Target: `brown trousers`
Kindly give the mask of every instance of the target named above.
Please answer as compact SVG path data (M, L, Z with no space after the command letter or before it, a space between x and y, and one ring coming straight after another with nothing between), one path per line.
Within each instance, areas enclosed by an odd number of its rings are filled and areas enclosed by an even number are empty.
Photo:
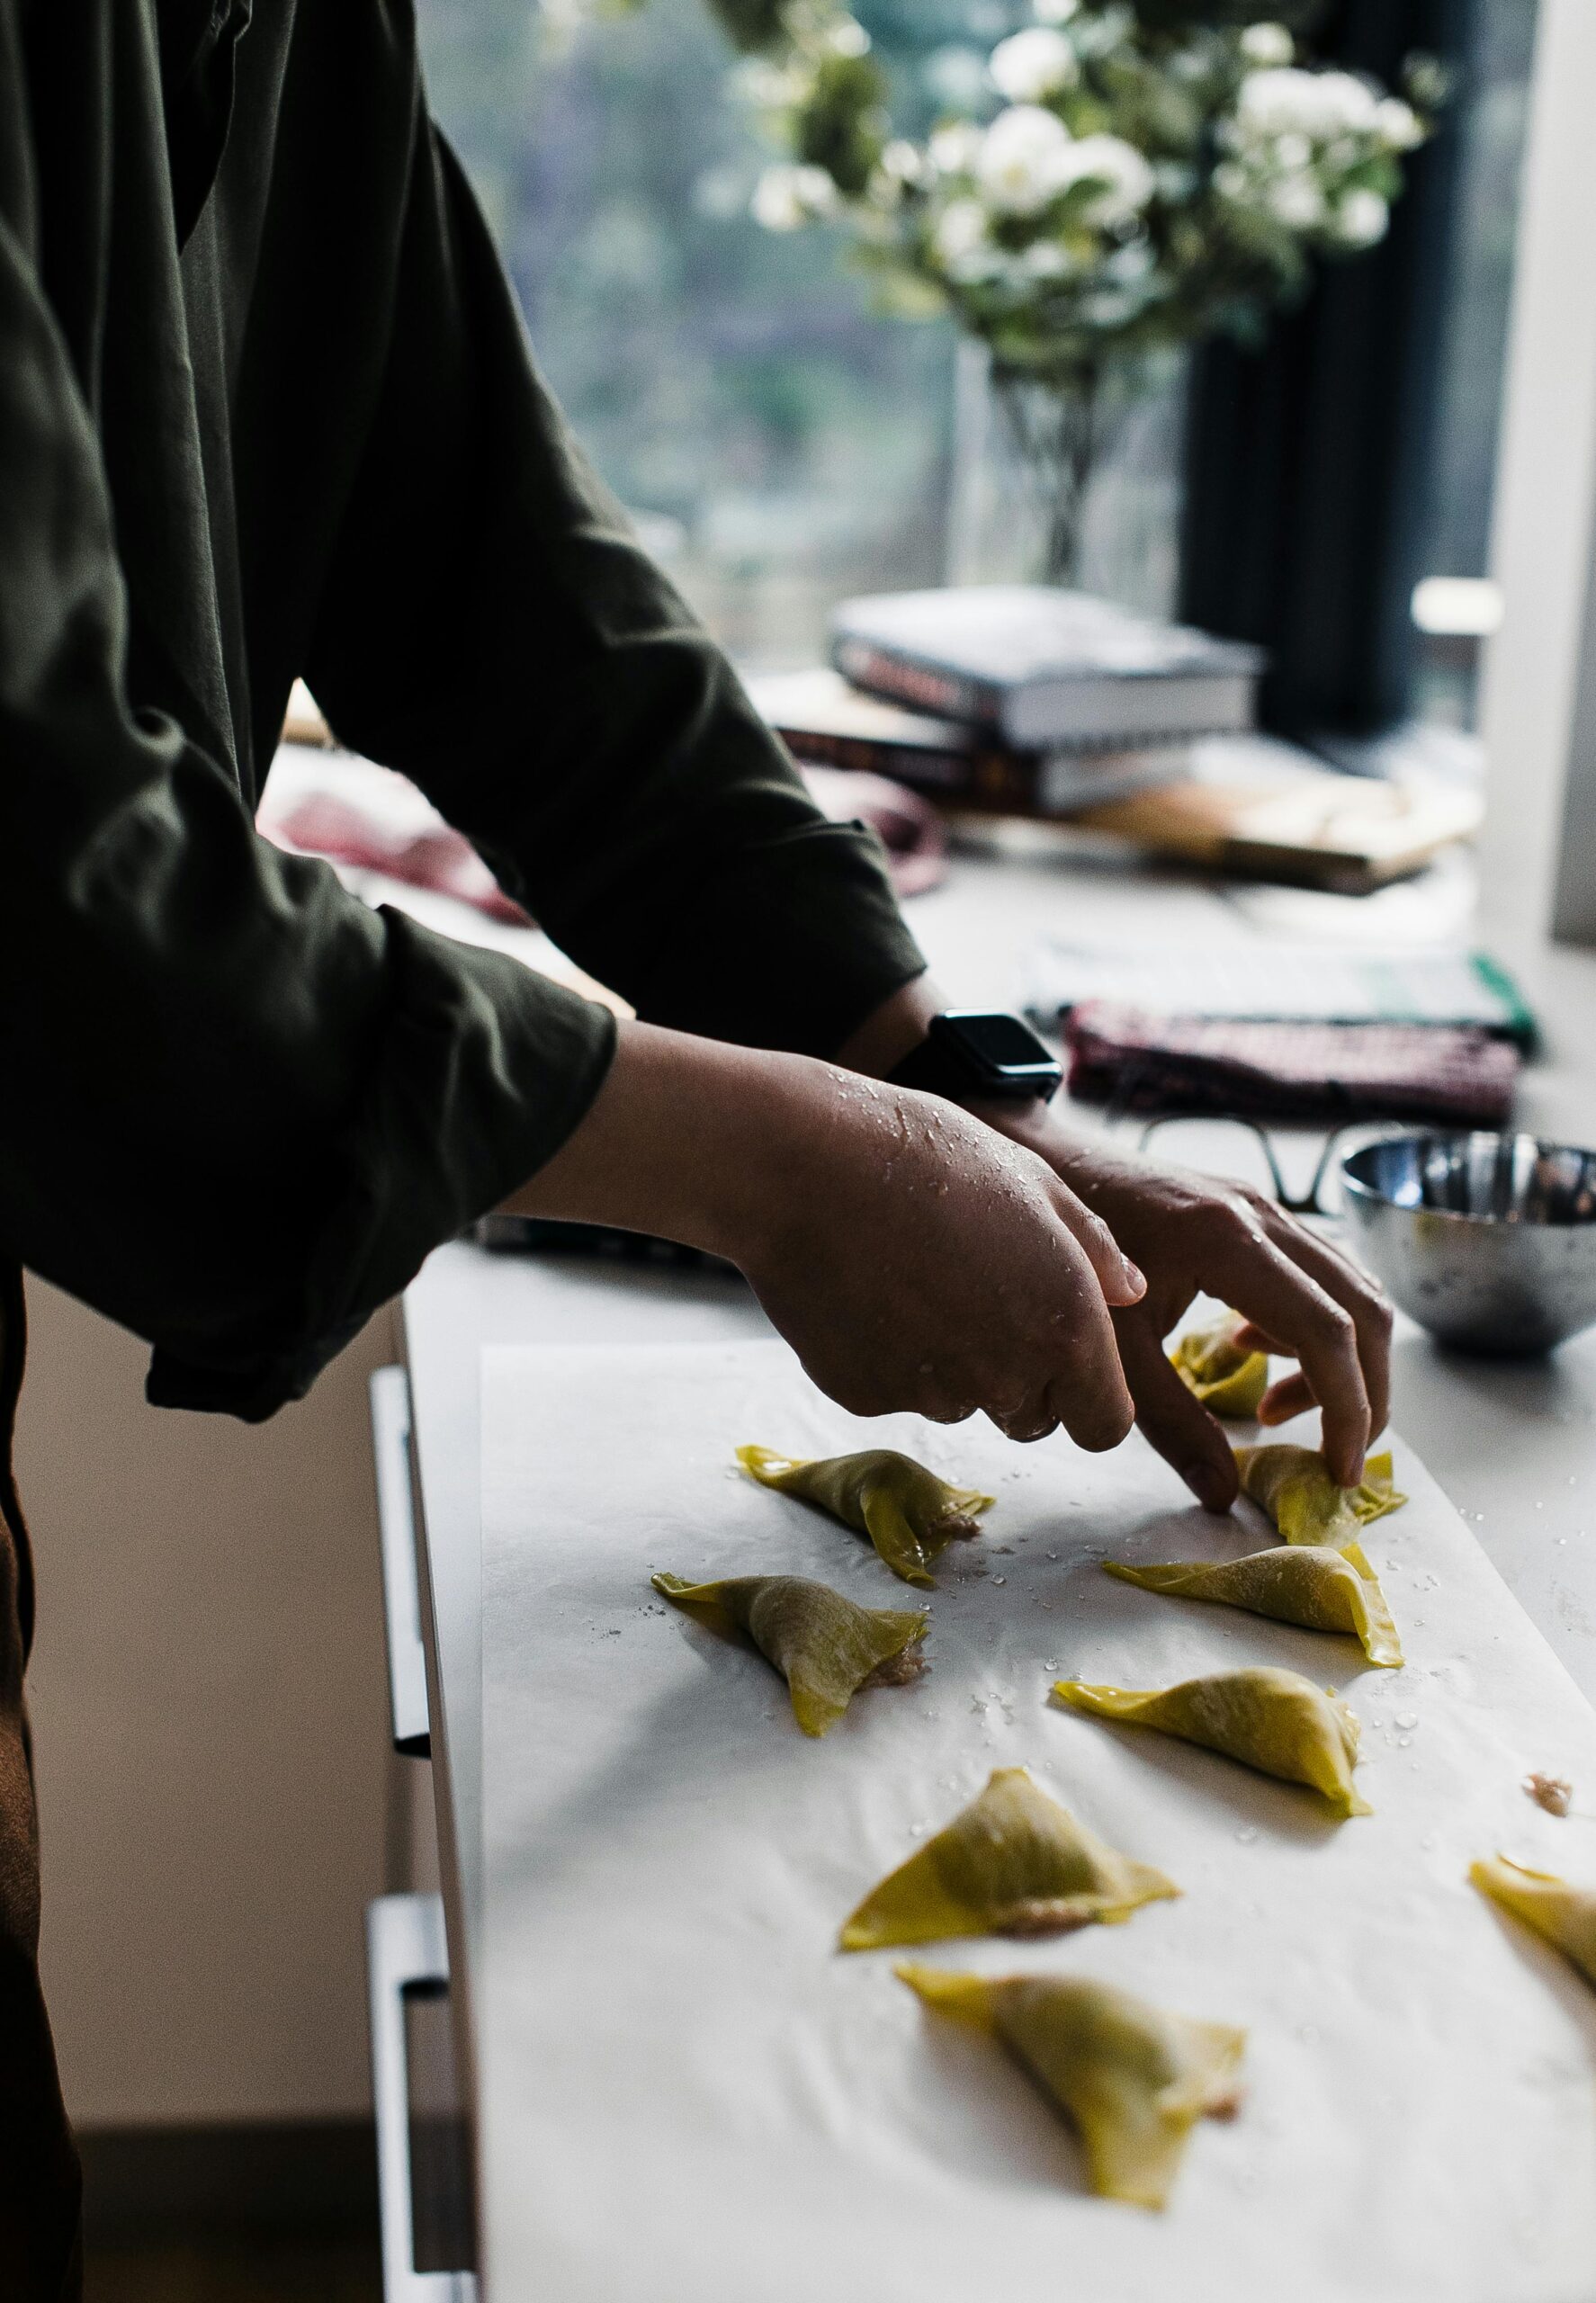
M54 2051L37 1967L40 1910L39 1843L29 1730L22 1683L34 1622L31 1551L12 1474L12 1441L26 1342L21 1272L0 1257L0 2296L7 2303L76 2303L82 2292L79 2169L60 2092Z

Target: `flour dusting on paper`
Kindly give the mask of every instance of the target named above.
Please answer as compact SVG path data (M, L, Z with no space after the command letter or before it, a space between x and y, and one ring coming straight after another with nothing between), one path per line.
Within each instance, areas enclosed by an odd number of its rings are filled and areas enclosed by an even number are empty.
M1469 1862L1488 1852L1574 1875L1570 1826L1527 1800L1522 1784L1553 1752L1574 1781L1596 1780L1596 1718L1423 1468L1398 1444L1397 1476L1412 1501L1364 1537L1406 1639L1404 1669L1369 1668L1354 1643L1151 1595L1103 1574L1101 1562L1239 1557L1268 1538L1253 1505L1223 1523L1198 1510L1141 1439L1099 1457L1057 1438L1020 1450L985 1426L853 1420L813 1392L784 1345L489 1349L482 1359L486 1952L472 1990L486 2091L485 2220L494 2303L964 2303L992 2297L1093 2296L1106 2302L1589 2303L1596 2297L1596 1994L1466 1884ZM927 1956L965 1971L1089 1977L1247 2034L1245 2106L1233 2124L1200 2123L1164 2216L1090 2198L1069 2130L990 2040L931 2019L891 1974L891 1954L835 1952L838 1926L864 1894L1009 1766L1023 1766L1088 1829L1179 1883L1182 1896L1052 1941L960 1940ZM727 1470L735 1444L754 1435L814 1455L890 1445L999 1498L980 1537L939 1562L923 1682L860 1698L821 1743L797 1731L784 1687L759 1655L710 1638L648 1589L656 1566L704 1579L770 1572L817 1577L869 1607L901 1605L903 1587L853 1534ZM1047 1707L1054 1678L1152 1686L1258 1661L1332 1683L1362 1719L1367 1818L1338 1828L1312 1797L1197 1749Z

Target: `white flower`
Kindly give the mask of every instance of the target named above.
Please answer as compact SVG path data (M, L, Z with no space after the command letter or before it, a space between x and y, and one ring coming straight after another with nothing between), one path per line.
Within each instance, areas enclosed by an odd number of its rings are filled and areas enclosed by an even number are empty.
M1312 175L1305 173L1283 177L1264 188L1264 199L1269 209L1279 222L1295 230L1311 230L1324 221L1325 205L1323 190Z
M1087 221L1103 228L1125 223L1143 211L1157 189L1157 178L1144 156L1126 140L1108 134L1095 134L1072 142L1068 152L1068 181L1098 180L1103 188L1088 201L1083 212Z
M1287 67L1256 70L1244 76L1237 98L1236 126L1243 141L1267 141L1286 134L1301 133L1320 143L1343 133L1367 134L1373 130L1378 102L1367 83L1346 72L1312 72Z
M1242 166L1233 160L1225 160L1215 168L1212 180L1214 189L1222 198L1237 202L1246 200L1250 188L1250 179Z
M1242 82L1236 103L1236 127L1244 140L1269 140L1284 133L1310 131L1317 125L1319 112L1311 74L1293 68L1265 68L1248 73Z
M1012 103L1036 103L1073 85L1080 72L1073 49L1062 31L1040 24L1019 31L1000 43L990 58L989 70L993 85Z
M1033 12L1040 23L1056 25L1069 22L1078 12L1080 0L1033 0Z
M925 172L923 157L916 145L907 139L898 138L890 141L881 154L879 167L884 176L904 185L910 185L919 183Z
M928 158L934 170L942 175L967 175L973 174L980 158L983 139L982 130L971 121L958 121L938 128L931 136L928 148Z
M1047 205L1073 177L1071 139L1059 118L1036 105L1013 105L1000 112L984 134L974 172L982 190L993 209L1010 214L1033 213Z
M981 203L971 197L952 202L939 219L932 235L932 249L942 264L954 276L976 276L968 271L973 259L987 257L992 251L988 237L988 217Z
M740 101L758 109L776 111L802 101L811 84L811 76L800 70L777 65L767 58L753 57L740 58L731 68L730 78L732 94Z
M1144 300L1133 292L1124 290L1109 288L1098 291L1081 299L1079 309L1080 318L1090 326L1105 329L1121 326L1139 314L1144 306Z
M1364 188L1348 192L1337 206L1332 221L1336 238L1346 246L1360 249L1374 245L1385 237L1389 220L1389 208L1386 200L1372 190Z
M1364 135L1374 132L1377 120L1379 101L1367 83L1349 73L1335 71L1309 76L1316 86L1323 124L1319 132L1323 139L1340 131Z
M1284 25L1275 22L1263 22L1249 26L1242 34L1240 43L1242 53L1252 64L1264 67L1288 66L1293 60L1295 46L1291 33Z
M1019 268L1024 278L1033 282L1045 283L1054 282L1068 275L1074 268L1069 252L1058 242L1041 238L1024 250Z
M888 142L868 182L868 198L876 208L891 211L901 207L909 190L926 184L932 172L925 157L910 140L900 138Z
M1289 173L1299 171L1308 166L1313 157L1314 147L1310 139L1299 131L1291 131L1274 139L1271 154L1276 164L1283 172Z
M760 176L751 201L751 211L758 224L772 231L794 231L818 217L832 214L838 206L837 188L826 171L816 166L779 164L767 168Z
M1374 132L1389 150L1410 151L1424 140L1424 128L1413 108L1401 98L1387 96L1376 104Z
M829 26L824 35L824 45L830 53L849 58L860 57L869 52L872 43L870 36L863 25L851 16L844 16L841 20Z

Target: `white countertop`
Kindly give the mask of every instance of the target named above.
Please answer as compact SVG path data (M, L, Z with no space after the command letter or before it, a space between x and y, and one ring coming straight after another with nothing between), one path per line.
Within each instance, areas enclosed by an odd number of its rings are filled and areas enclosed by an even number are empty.
M769 1332L758 1307L735 1277L654 1271L576 1259L506 1259L458 1244L437 1251L407 1295L404 1310L433 1622L433 1738L453 1965L468 1978L481 1909L480 1656L478 1383L481 1348L502 1343L667 1342L749 1337ZM1468 1519L1499 1570L1592 1700L1596 1702L1596 1330L1540 1363L1492 1364L1444 1353L1405 1321L1396 1342L1394 1421ZM1371 899L1339 899L1265 887L1215 889L1193 878L1072 858L956 858L947 886L915 903L910 918L946 994L964 1004L1013 1004L1023 953L1044 933L1117 941L1142 933L1165 942L1186 933L1399 942L1466 932L1472 888L1462 861ZM1509 953L1547 1028L1547 1056L1525 1076L1521 1124L1568 1140L1596 1143L1596 953ZM1200 1157L1195 1138L1177 1128L1160 1139L1171 1156Z

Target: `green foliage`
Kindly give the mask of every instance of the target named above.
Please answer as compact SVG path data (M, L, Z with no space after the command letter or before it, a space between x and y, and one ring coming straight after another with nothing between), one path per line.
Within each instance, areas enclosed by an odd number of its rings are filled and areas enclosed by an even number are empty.
M872 56L829 53L818 61L805 103L794 119L794 143L800 162L823 169L847 200L863 197L880 158L890 125L885 109L886 83Z
M783 0L709 0L710 10L735 47L747 53L767 52L778 47L785 36Z

